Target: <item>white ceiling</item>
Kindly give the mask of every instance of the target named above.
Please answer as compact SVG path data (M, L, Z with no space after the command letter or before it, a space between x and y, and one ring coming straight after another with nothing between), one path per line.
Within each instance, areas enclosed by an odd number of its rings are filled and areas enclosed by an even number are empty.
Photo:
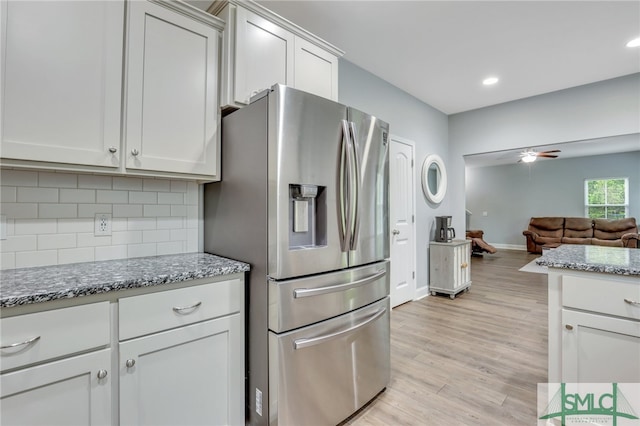
M626 42L640 36L640 1L480 1L451 1L287 0L258 0L260 4L344 50L344 58L447 114L452 114L626 75L640 72L640 48L626 48ZM541 150L561 148L561 158L640 150L639 140L636 136L576 142L560 146L532 147ZM464 158L469 166L505 164L518 161L520 149L510 152L490 153ZM500 82L493 86L482 86L481 81L489 75L500 77ZM186 0L205 11L212 0Z
M634 73L640 72L640 48L626 48L625 43L640 35L640 1L370 1L264 0L259 3L345 51L345 59L363 68L447 114L455 113ZM480 82L490 74L501 78L497 86L485 87Z
M627 152L640 151L640 134L621 135L612 137L585 140L533 147L536 152L558 149L562 151L554 154L558 155L558 159L538 158L535 162L544 161L556 161L560 159ZM482 167L513 164L517 163L524 149L513 149L465 156L464 158L466 167Z

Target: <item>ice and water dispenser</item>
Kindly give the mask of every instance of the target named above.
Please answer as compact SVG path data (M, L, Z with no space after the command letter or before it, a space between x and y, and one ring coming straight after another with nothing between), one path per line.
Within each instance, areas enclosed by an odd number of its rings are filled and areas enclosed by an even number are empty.
M289 249L295 249L312 248L326 245L326 230L327 226L326 203L326 194L325 187L321 186L304 184L293 184L289 185L290 192L289 233Z

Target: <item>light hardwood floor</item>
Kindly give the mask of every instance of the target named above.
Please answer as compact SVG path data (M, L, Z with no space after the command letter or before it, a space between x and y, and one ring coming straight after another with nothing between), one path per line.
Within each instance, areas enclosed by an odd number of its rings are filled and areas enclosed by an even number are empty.
M495 254L472 258L472 285L470 291L450 300L447 295L430 296L418 301L410 302L393 309L391 317L391 380L388 388L366 407L343 424L354 426L428 425L536 425L537 382L547 382L547 275L522 272L517 270L538 256L521 251L500 250Z

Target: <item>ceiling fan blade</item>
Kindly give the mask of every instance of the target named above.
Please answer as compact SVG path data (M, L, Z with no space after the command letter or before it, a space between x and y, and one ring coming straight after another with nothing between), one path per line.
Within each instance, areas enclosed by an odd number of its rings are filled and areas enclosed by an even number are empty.
M561 150L556 149L554 150L542 151L538 154L545 154L552 153L561 152Z
M558 158L558 155L553 155L541 153L539 153L538 152L537 157L548 158Z

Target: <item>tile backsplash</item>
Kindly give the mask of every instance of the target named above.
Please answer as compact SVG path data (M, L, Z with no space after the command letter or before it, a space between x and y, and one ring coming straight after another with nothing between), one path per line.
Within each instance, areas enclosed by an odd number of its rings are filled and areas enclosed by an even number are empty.
M171 254L197 252L199 247L199 188L196 182L178 180L30 171L3 169L0 173L0 214L6 218L6 239L0 241L0 268L5 269ZM94 236L94 225L96 213L107 213L112 215L112 232L110 236Z

